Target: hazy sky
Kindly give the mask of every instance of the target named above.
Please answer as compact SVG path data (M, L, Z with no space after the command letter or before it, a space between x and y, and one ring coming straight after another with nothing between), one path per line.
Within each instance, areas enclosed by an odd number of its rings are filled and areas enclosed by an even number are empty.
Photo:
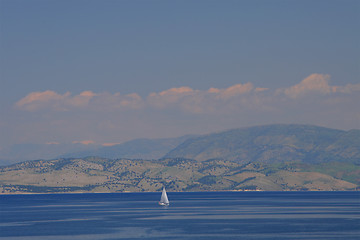
M0 130L0 149L15 143L81 143L111 144L142 137L158 138L179 136L191 133L206 133L233 128L272 123L305 123L341 129L360 128L360 0L301 0L297 1L285 0L217 0L166 0L0 0Z

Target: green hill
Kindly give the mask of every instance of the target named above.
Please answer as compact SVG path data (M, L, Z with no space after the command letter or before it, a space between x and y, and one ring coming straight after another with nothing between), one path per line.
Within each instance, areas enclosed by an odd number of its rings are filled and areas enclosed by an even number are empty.
M345 131L327 128L308 125L283 125L280 124L236 129L202 136L190 139L186 141L165 155L165 158L175 158L179 157L193 159L200 161L204 161L210 159L218 159L229 160L244 163L250 162L273 163L290 162L297 161L307 163L319 163L332 161L351 162L360 162L360 130L355 130Z

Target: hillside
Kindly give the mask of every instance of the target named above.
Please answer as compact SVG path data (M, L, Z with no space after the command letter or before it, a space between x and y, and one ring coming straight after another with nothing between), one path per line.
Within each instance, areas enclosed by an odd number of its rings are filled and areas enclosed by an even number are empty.
M92 192L159 191L164 184L169 191L237 190L258 190L277 191L300 190L355 190L360 188L360 130L345 131L307 125L282 125L281 124L237 129L195 137L187 136L169 139L139 139L115 146L99 148L95 151L83 151L77 156L48 160L28 161L8 166L0 167L0 193L27 193L66 192ZM86 155L101 155L106 157L82 157ZM151 160L164 155L166 156L157 160ZM140 158L149 158L145 160Z
M211 159L219 159L235 161L242 163L253 162L272 163L288 161L298 161L312 163L318 163L331 161L360 162L360 130L345 131L308 125L284 125L270 125L236 129L199 136L190 135L174 138L152 139L137 139L120 144L109 146L74 144L29 144L15 145L8 149L1 149L0 154L0 166L26 160L38 159L81 158L92 156L115 159L120 158L139 159L182 158L194 159L200 161Z
M318 163L334 161L347 162L360 162L360 130L355 130L345 131L308 125L286 125L279 124L236 129L202 136L190 139L181 144L164 156L166 158L187 158L202 161L210 159L219 159L235 161L241 163L253 162L264 163L276 163L298 161L306 163Z
M293 163L270 164L256 163L241 164L237 162L218 160L214 160L198 162L194 160L185 159L139 160L120 159L116 160L90 157L75 159L63 159L44 161L29 161L5 167L0 167L0 193L52 193L75 192L90 192L159 191L164 184L170 192L171 191L259 190L277 191L300 190L357 190L360 185L360 166L352 163L311 164Z

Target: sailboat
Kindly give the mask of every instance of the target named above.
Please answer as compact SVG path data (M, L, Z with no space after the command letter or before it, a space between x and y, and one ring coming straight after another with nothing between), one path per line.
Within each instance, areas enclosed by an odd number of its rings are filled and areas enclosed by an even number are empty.
M167 206L169 205L169 201L166 193L165 187L163 187L161 198L159 202L159 205L163 206Z

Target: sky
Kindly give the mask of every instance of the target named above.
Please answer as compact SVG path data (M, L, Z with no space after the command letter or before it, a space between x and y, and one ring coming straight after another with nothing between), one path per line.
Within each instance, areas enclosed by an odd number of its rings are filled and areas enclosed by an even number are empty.
M290 123L309 124L345 130L360 128L360 1L356 0L224 0L170 0L0 0L0 151L14 144L95 144L108 146L137 138L155 138L174 137L190 134L203 134L235 128L277 123Z

